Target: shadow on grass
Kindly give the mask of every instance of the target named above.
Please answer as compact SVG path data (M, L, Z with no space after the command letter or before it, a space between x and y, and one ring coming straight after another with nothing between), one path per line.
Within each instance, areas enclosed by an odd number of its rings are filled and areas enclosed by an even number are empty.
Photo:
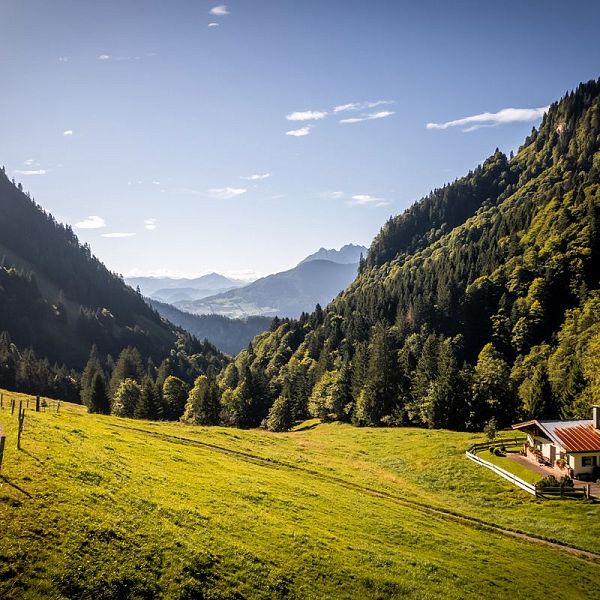
M22 493L29 498L32 498L31 494L16 484L11 481L8 477L4 475L0 475L0 479L13 488Z

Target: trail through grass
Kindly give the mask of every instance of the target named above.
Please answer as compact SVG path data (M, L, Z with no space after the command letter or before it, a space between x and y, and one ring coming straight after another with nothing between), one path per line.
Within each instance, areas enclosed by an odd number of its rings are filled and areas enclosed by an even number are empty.
M598 518L600 506L572 501L537 501L464 458L464 449L477 438L467 434L409 429L357 429L333 423L283 434L136 421L84 414L80 406L64 405L60 413L27 413L22 453L13 448L16 417L0 412L8 437L0 496L0 596L8 598L443 598L560 597L588 598L600 582L599 565L555 548L505 536L478 525L422 508L433 507L600 553Z

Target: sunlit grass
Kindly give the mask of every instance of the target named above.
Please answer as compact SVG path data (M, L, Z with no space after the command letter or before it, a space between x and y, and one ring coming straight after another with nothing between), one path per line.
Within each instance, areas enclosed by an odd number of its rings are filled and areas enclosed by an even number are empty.
M86 597L185 598L472 598L538 597L584 597L600 583L599 567L561 551L521 541L436 516L394 500L407 498L600 552L599 506L572 501L537 501L465 458L464 451L478 436L451 432L408 429L360 429L338 424L320 425L313 423L286 434L145 422L84 414L81 407L63 404L60 413L27 413L21 453L13 446L17 420L5 408L0 417L8 436L0 495L0 596L8 598ZM389 498L376 496L378 491L390 494Z

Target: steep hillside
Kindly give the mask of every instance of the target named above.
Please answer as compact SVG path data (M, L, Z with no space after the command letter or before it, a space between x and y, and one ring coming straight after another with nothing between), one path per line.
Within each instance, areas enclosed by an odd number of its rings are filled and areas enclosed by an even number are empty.
M298 317L303 312L312 310L318 304L327 304L355 278L357 270L357 264L339 264L326 260L312 260L287 271L267 276L244 287L197 301L187 302L177 302L176 306L182 310L197 314L219 314L231 317L263 316Z
M32 348L37 356L80 370L85 364L93 344L100 354L117 357L122 349L129 346L137 348L143 359L152 359L156 365L169 355L181 333L176 327L167 322L118 276L110 272L91 252L89 246L80 244L70 227L58 223L5 175L3 170L0 174L0 255L2 262L0 269L0 331L6 331L18 349ZM35 375L30 373L22 379L34 387ZM2 352L13 352L9 342L2 340ZM206 350L219 354L207 345ZM216 357L218 364L222 364L220 357Z
M321 248L316 252L310 255L298 264L301 264L315 260L328 260L340 264L355 264L359 263L361 255L366 256L368 249L363 246L351 244L346 244L338 250L332 249Z
M597 359L600 342L600 81L591 81L552 105L538 130L534 129L516 156L510 158L497 151L472 173L434 192L386 224L375 239L354 283L324 310L258 337L222 375L223 403L234 408L239 397L254 396L252 419L258 421L269 412L272 427L283 428L294 418L311 415L363 424L413 424L476 430L492 419L501 426L523 417L589 416L589 403L600 394Z
M269 317L256 316L239 319L233 319L220 315L213 314L205 315L196 315L181 311L174 306L151 299L148 299L149 304L158 311L161 316L184 329L199 339L206 339L213 344L220 350L229 354L234 355L241 351L257 335L269 329L273 319Z

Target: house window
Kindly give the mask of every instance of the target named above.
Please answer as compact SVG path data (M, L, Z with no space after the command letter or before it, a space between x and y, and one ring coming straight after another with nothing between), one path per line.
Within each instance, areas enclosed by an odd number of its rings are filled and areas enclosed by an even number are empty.
M597 466L598 464L598 457L596 456L586 456L582 457L582 466L584 467Z

